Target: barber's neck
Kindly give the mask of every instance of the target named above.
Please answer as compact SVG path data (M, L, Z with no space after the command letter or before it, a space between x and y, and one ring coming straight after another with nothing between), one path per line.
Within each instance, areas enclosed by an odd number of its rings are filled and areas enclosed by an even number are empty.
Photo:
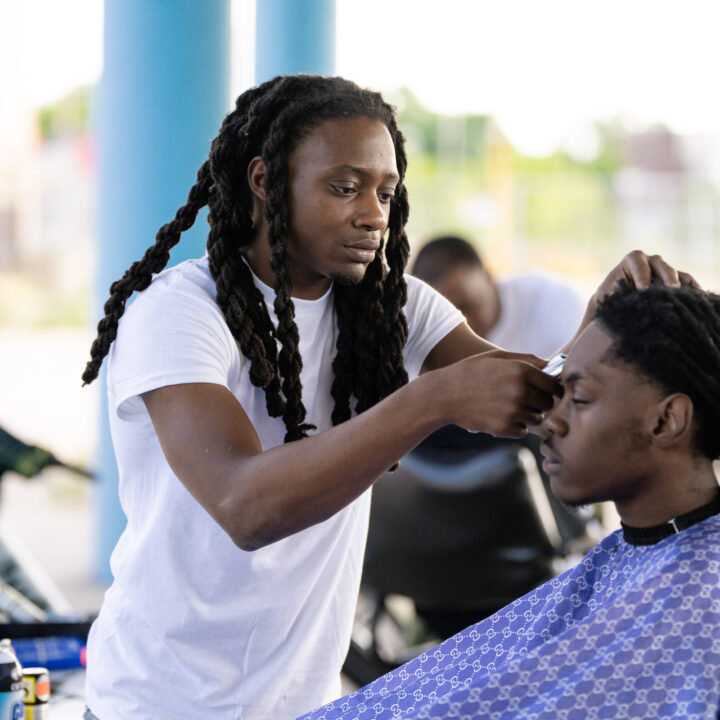
M271 252L268 240L268 227L264 217L256 223L252 242L243 249L243 255L255 275L268 286L273 287L275 282L275 277L271 265ZM288 250L288 269L292 284L291 296L296 299L315 300L323 296L328 290L332 283L331 278L311 273L301 273L293 260L292 253Z

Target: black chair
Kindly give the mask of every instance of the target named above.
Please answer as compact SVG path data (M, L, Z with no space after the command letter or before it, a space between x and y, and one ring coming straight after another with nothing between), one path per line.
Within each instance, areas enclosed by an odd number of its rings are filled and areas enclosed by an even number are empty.
M361 595L351 647L344 668L345 676L362 686L434 644L489 615L556 574L567 547L533 450L527 444L471 434L456 428L446 428L405 456L397 470L381 478L374 487ZM392 607L399 595L415 607L411 621L399 617ZM584 522L577 521L581 532ZM573 527L565 535L576 533Z

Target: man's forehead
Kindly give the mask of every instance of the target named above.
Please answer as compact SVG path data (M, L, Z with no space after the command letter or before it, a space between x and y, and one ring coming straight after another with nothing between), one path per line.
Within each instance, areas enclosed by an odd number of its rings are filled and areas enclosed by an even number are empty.
M612 348L614 339L597 321L593 321L582 333L570 351L563 370L563 379L567 382L579 379L594 380L600 382L619 368L613 363L606 362L613 357Z
M319 124L302 140L291 157L291 164L294 157L297 161L327 168L355 167L365 170L380 171L398 177L394 145L388 129L382 121L361 117L329 119Z

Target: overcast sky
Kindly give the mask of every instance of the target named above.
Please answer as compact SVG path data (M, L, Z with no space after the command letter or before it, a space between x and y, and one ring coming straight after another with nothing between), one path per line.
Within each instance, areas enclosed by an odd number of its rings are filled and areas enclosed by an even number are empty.
M589 121L620 116L637 123L663 122L680 133L720 133L720 97L717 90L720 67L720 2L713 0L374 0L337 0L337 73L383 91L407 85L431 109L447 113L492 112L512 141L528 152L547 153L561 142L585 143ZM77 85L95 82L102 69L102 0L20 0L20 72L29 97L38 104L57 98ZM252 82L251 0L234 0L234 95Z

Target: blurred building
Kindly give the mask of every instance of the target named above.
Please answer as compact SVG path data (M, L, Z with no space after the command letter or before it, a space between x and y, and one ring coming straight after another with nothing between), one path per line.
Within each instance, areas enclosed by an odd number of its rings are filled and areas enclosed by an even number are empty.
M717 248L720 237L720 197L718 189L717 139L714 144L710 138L680 136L660 125L643 131L630 134L624 139L624 166L615 175L613 184L622 217L622 234L625 248L646 247L669 257L682 257L682 262L691 267L701 268L712 284L720 274L720 255Z
M3 98L11 112L0 112L0 276L0 322L39 322L55 321L74 324L86 321L95 260L94 235L94 209L95 175L92 145L88 130L87 115L78 112L78 105L87 104L88 89L79 90L50 107L37 110L29 107L17 92L14 97L11 89Z
M28 183L26 161L33 149L32 112L22 90L19 69L20 62L18 25L19 21L19 0L9 0L0 6L0 66L3 70L0 74L0 273L17 268L20 258L19 236L22 232L22 199L28 191Z
M566 275L589 291L621 256L635 247L665 256L677 266L695 273L706 287L718 287L720 275L720 136L681 136L660 125L638 130L617 121L588 128L594 134L593 152L578 154L562 147L547 157L526 156L516 150L490 115L443 116L424 108L408 90L401 90L392 99L399 109L399 124L407 138L409 163L407 180L411 209L408 231L412 248L436 233L454 232L477 239L495 270L505 271L538 265Z

